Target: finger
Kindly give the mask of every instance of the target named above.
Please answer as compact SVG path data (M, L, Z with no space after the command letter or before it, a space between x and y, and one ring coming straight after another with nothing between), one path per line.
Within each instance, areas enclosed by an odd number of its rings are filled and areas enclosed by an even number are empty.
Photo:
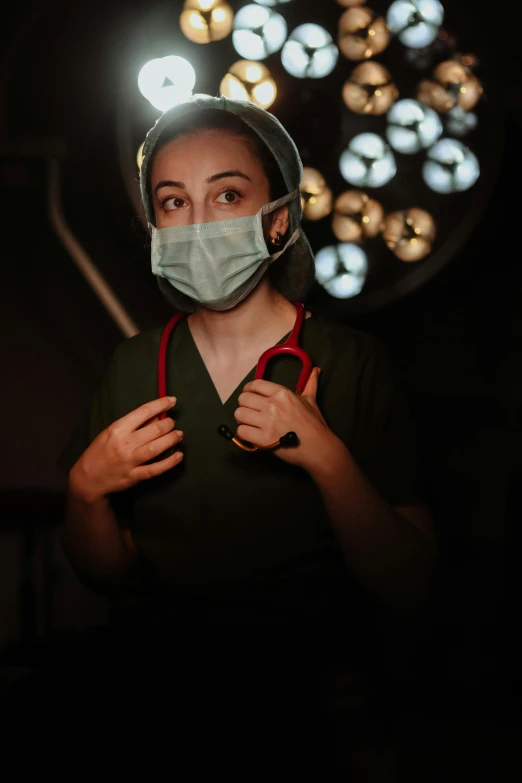
M238 405L241 407L249 408L253 410L260 411L264 410L265 402L265 398L258 394L251 392L242 392L238 397Z
M156 421L164 420L164 418L158 414L154 416L142 425L143 428L145 426Z
M236 436L253 444L259 446L269 445L267 438L263 435L261 430L258 428L242 424L237 428Z
M173 407L176 402L176 398L167 396L145 403L116 421L111 426L114 432L119 431L123 433L135 431L153 417L167 411Z
M178 451L171 456L159 461L137 467L133 471L132 477L137 483L142 481L164 473L179 464L183 458L183 453Z
M161 454L168 449L178 445L181 441L183 437L183 433L178 430L168 433L145 444L139 448L135 449L132 453L132 459L136 465L142 465Z
M243 392L252 392L265 397L269 397L276 393L281 387L281 385L262 379L257 379L247 383L243 388Z
M314 401L316 400L317 391L318 387L318 381L321 370L319 367L314 367L310 375L303 391L301 395L307 397Z
M262 425L263 415L258 411L243 407L239 407L234 413L235 420L239 424L249 425L256 428L260 428Z
M133 450L135 450L146 444L164 436L175 428L175 421L168 416L164 419L160 419L154 416L153 420L132 433L131 439Z

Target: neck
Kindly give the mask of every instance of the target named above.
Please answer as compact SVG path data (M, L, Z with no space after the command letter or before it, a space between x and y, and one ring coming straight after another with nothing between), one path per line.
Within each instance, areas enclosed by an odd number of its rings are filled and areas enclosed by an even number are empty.
M239 356L250 353L258 344L275 343L291 330L295 321L296 313L294 305L275 290L265 276L249 295L237 305L229 310L216 311L200 306L187 318L193 335L204 341L216 358L222 357Z

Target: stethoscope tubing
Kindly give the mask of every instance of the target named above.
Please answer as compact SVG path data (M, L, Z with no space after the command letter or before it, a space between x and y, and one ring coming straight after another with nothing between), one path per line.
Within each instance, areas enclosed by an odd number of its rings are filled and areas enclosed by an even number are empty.
M304 318L305 309L303 303L296 300L292 302L296 309L296 318L291 333L285 342L274 346L263 352L258 361L254 378L263 379L268 361L276 356L283 355L294 356L301 361L302 367L295 390L296 395L301 395L311 374L312 368L312 361L309 355L299 346L298 342ZM174 314L165 327L161 336L158 354L158 398L167 396L167 351L169 342L173 329L186 314L180 311ZM298 440L295 432L287 433L276 442L265 447L254 446L248 445L239 438L234 437L226 425L221 425L218 429L219 434L230 440L245 451L271 450L282 445L284 446L297 445ZM167 417L167 411L159 415L159 420Z

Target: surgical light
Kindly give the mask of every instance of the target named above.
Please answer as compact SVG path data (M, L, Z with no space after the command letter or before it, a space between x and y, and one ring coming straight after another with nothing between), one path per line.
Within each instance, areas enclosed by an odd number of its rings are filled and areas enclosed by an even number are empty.
M376 15L373 11L365 6L349 7L339 19L338 34L338 42L339 48L343 55L353 61L368 59L384 50L390 41L390 32L384 17Z
M423 165L423 178L427 185L433 190L439 193L446 194L469 189L477 180L480 174L480 169L478 159L471 150L460 141L449 138L442 138L428 150L426 159Z
M374 61L362 62L355 68L343 88L343 99L346 105L351 111L360 114L380 115L387 111L398 96L398 90L392 80L389 72L385 67Z
M230 67L220 84L220 94L231 99L249 101L264 109L269 108L277 96L277 88L268 68L263 64L257 61L245 60L239 60Z
M435 223L431 215L423 209L411 208L404 210L398 210L387 215L383 221L382 236L388 248L401 260L405 262L413 262L424 258L431 250L433 241L435 237Z
M368 270L368 263L366 255L362 248L352 243L342 243L335 246L328 246L321 249L315 256L316 274L316 280L332 296L339 299L347 299L359 294L364 285Z
M142 94L154 107L163 112L175 105L190 98L196 79L195 71L188 61L183 58L174 55L170 55L165 57L152 60L146 63L139 72L138 79L138 86Z
M432 109L412 99L403 99L394 104L388 113L386 134L387 138L393 149L404 154L413 154L429 147L439 138L443 130L441 121L437 113Z
M189 40L199 44L205 44L223 39L231 33L234 19L234 13L230 5L223 0L186 0L180 16L180 26L183 33Z
M444 114L445 124L448 131L454 136L463 137L477 126L478 122L477 115L472 112L463 110L460 106L455 106Z
M335 68L338 58L338 49L329 33L322 27L316 24L306 23L295 28L284 45L281 54L282 63L287 72L298 78L322 78L330 74Z
M425 47L433 43L437 36L444 17L444 9L439 0L395 0L388 9L387 16L387 23L393 34L397 35L401 43L407 47L417 49Z
M341 193L335 201L332 222L332 229L336 237L343 242L358 242L364 237L372 237L378 234L384 214L383 209L379 202L368 197L367 193L357 190L351 190Z
M467 66L456 60L448 60L439 64L435 69L431 80L424 80L420 83L417 96L419 100L440 112L445 112L454 107L458 107L467 111L475 106L482 94L483 89L479 81Z
M282 48L287 36L287 26L283 17L278 13L266 7L255 4L247 4L236 13L232 38L234 48L241 57L252 60L261 60Z
M143 153L144 143L143 141L138 149L136 159L137 166L139 171L141 171L142 164L143 160Z
M304 217L309 220L318 220L323 218L330 213L332 209L333 195L331 190L327 185L323 175L316 169L309 167L304 167L300 185L301 201Z
M352 138L346 150L341 154L339 164L341 173L345 180L351 184L357 186L381 187L392 179L396 172L396 161L389 146L379 135L372 133L362 133Z

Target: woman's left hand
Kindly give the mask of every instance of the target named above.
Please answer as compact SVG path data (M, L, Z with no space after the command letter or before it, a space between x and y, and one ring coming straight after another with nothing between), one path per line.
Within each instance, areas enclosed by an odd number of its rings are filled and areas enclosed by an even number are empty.
M296 432L300 444L295 447L277 447L273 453L286 462L300 466L307 470L328 450L328 444L335 436L326 423L317 405L316 398L320 368L314 367L302 394L298 396L288 388L272 382L260 379L247 383L238 398L239 406L233 414L238 424L237 437L259 446L265 446L277 441L290 430Z

